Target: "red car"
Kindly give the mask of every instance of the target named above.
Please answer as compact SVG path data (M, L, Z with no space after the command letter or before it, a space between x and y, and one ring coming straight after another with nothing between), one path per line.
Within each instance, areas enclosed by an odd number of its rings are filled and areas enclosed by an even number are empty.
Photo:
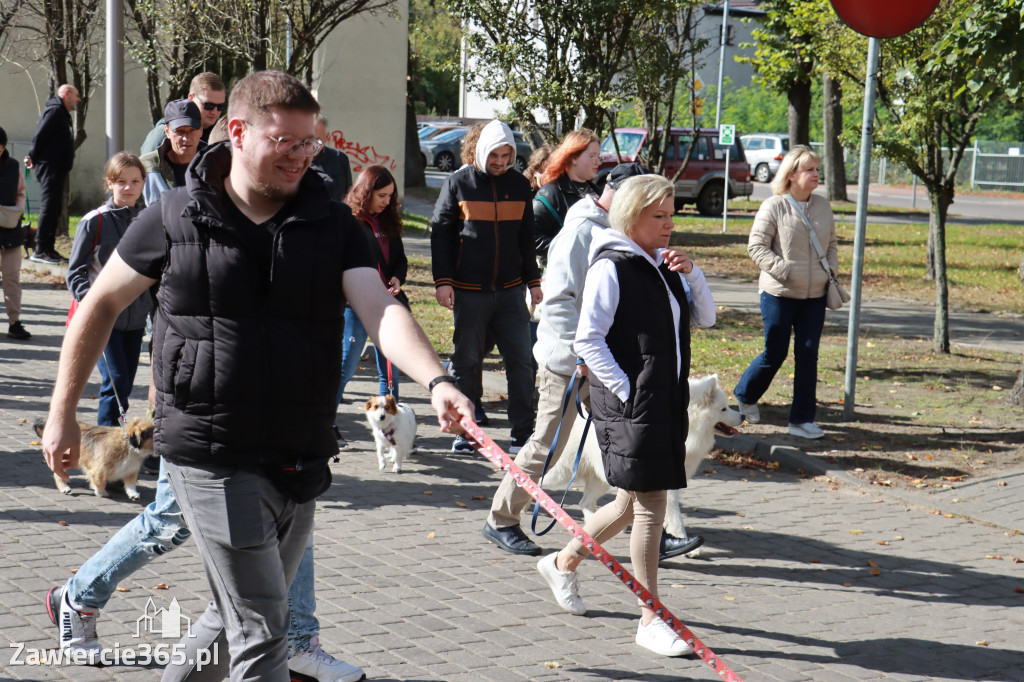
M675 184L675 206L678 211L684 204L695 203L700 214L711 216L721 216L724 205L725 148L718 144L719 130L703 128L698 131L699 137L692 150L689 162ZM616 155L615 143L610 135L604 141L601 148L601 163L598 176L599 183L610 169L621 162L639 161L646 164L649 156L646 146L649 131L643 128L617 128L615 132L620 156ZM741 142L737 135L729 153L729 197L746 197L752 194L753 186ZM672 127L664 173L670 179L677 171L693 137L693 129Z

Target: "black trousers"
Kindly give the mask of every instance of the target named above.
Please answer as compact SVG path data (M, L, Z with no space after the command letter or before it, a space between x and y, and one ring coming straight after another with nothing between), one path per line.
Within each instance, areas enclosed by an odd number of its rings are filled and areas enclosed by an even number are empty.
M40 163L33 168L35 175L40 185L41 197L37 227L37 242L36 251L40 253L48 253L55 250L55 240L58 226L63 207L63 195L68 176L68 172L49 163Z

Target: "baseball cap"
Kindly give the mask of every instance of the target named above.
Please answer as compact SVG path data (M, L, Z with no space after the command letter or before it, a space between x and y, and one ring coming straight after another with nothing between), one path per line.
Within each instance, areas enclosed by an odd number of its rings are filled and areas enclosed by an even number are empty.
M617 189L628 178L640 175L648 174L649 172L644 166L637 162L621 163L614 167L609 173L607 177L607 185L614 190Z
M172 130L185 126L189 126L196 129L201 129L202 127L200 111L195 103L188 99L178 99L170 102L165 106L164 113L165 124Z

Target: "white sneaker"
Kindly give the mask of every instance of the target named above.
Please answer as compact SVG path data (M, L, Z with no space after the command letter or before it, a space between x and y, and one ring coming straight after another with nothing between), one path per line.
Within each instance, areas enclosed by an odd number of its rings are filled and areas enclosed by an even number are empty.
M662 656L674 657L686 655L692 650L661 618L656 618L645 626L641 623L638 628L636 639L637 644Z
M739 411L744 418L749 422L753 424L756 424L760 422L760 417L758 405L756 403L752 404L747 404L740 402L738 404Z
M65 586L59 590L58 635L58 647L61 652L67 652L72 663L84 665L96 665L104 649L98 639L96 625L98 620L99 610L95 609L91 611L77 611L70 605Z
M550 587L557 603L564 610L574 615L582 615L586 614L586 608L579 595L578 573L574 571L564 572L558 570L555 563L558 552L547 555L537 563L538 570Z
M288 664L289 670L294 673L298 673L322 682L357 682L365 679L365 672L359 668L346 663L324 652L317 637L313 637L307 650L295 653L289 657Z
M808 439L817 439L823 437L825 433L822 429L812 422L800 424L789 424L788 431L790 435L796 436Z

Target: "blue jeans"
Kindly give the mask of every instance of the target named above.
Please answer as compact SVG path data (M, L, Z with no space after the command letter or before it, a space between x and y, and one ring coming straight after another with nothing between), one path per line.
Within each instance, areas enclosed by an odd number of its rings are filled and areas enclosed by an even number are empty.
M313 544L313 536L310 532L299 564L289 591L288 600L290 611L290 627L288 635L288 649L290 654L308 649L311 639L318 636L320 629L319 620L314 616L316 605L314 583L315 578Z
M745 404L757 403L770 385L776 373L788 356L791 333L794 339L794 373L793 398L789 416L789 424L801 424L814 421L816 410L816 387L818 350L826 313L825 298L797 299L778 297L762 292L760 301L764 330L765 350L754 359L741 378L734 391L737 400Z
M478 405L482 395L482 366L488 334L496 343L505 366L508 389L508 413L512 438L519 440L528 438L533 432L534 417L532 403L535 376L529 327L529 314L526 306L524 287L518 287L492 292L455 290L453 352L451 356L452 370L461 391Z
M98 368L101 376L101 385L97 417L97 424L103 426L118 426L121 410L118 405L118 399L126 412L128 408L128 401L134 382L139 362L144 333L144 329L122 331L113 329L98 364Z
M342 375L337 398L337 403L341 404L345 387L354 375L364 346L368 336L367 331L351 307L345 307L345 325L342 343ZM387 367L387 360L381 352L375 347L376 359L379 378L379 396L388 394ZM396 401L399 397L398 387L400 374L397 367L392 364L393 392Z
M66 587L70 602L94 609L103 609L118 586L132 574L155 558L163 555L182 545L191 535L168 480L164 462L161 460L155 500L119 531L71 577ZM313 614L314 604L312 535L310 532L297 574L289 592L289 603L293 610L290 621L297 626L297 632L289 634L289 652L308 647L309 638L318 635L320 625ZM300 580L298 575L309 575L308 579ZM295 650L291 646L293 642L301 647Z

